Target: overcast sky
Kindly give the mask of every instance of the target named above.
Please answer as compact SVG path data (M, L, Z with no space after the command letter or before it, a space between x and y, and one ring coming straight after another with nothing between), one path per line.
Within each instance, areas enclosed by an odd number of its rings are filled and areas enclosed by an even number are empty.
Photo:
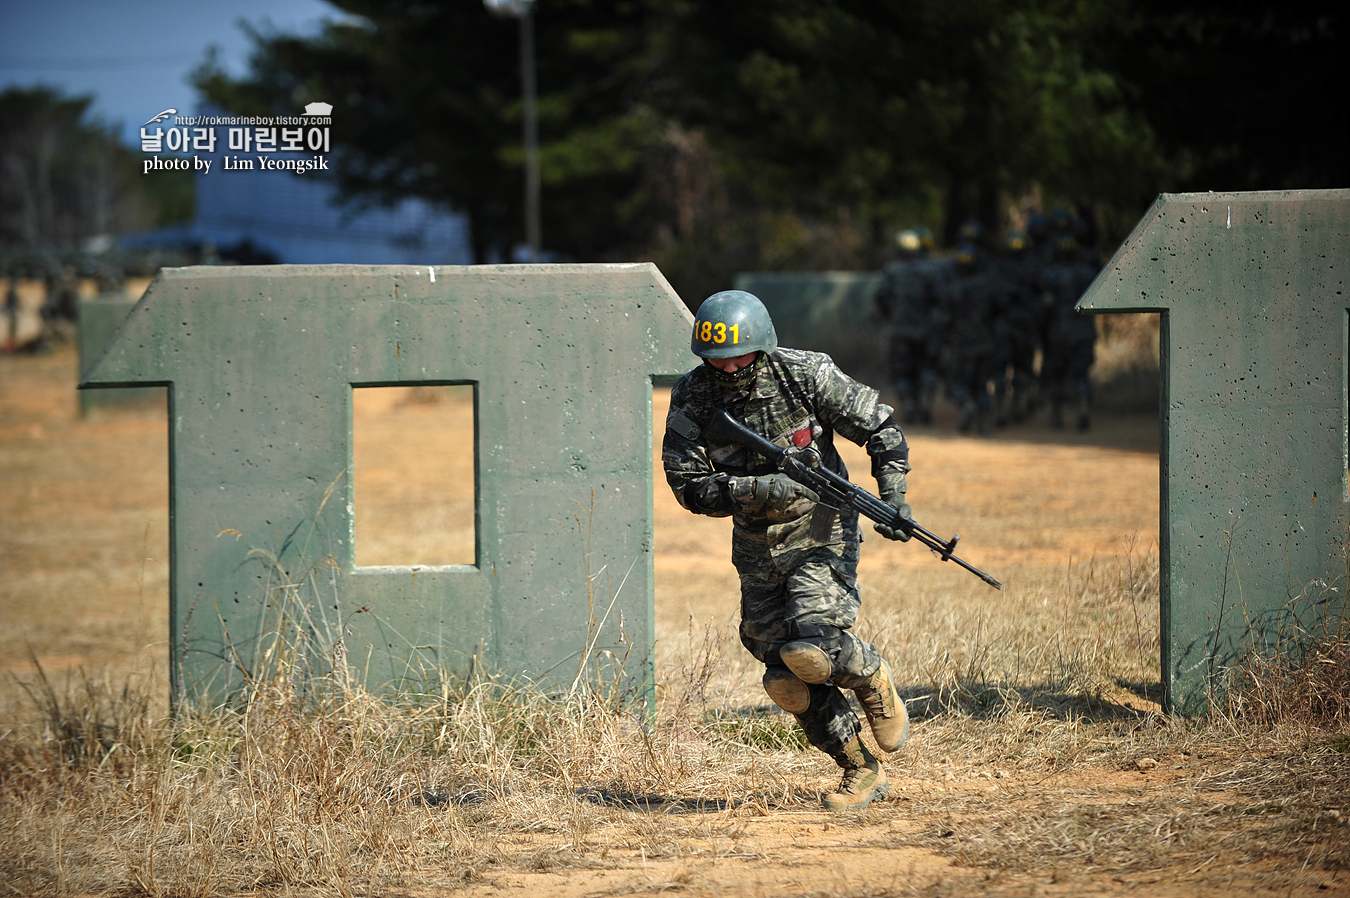
M320 0L25 0L0 0L0 88L45 84L60 88L68 95L94 94L93 112L109 123L120 123L124 142L137 147L139 125L168 107L188 115L197 109L197 95L187 81L188 72L205 58L208 45L219 45L226 68L235 75L245 72L251 44L237 23L241 20L289 33L314 34L324 18L340 17L341 13Z

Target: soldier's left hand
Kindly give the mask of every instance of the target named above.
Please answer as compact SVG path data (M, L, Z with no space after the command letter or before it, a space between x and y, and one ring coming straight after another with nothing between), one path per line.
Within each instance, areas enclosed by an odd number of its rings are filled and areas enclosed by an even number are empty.
M731 484L731 496L748 511L761 510L784 511L802 499L818 503L820 495L781 472L753 477L734 477Z

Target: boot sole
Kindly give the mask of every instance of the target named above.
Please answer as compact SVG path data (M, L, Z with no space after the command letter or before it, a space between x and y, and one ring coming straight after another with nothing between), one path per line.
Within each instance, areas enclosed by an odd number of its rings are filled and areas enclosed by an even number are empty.
M832 802L828 796L821 801L825 809L833 811L854 810L861 810L866 808L874 801L879 801L887 799L890 793L890 784L886 783L873 789L865 799L857 803L844 803Z

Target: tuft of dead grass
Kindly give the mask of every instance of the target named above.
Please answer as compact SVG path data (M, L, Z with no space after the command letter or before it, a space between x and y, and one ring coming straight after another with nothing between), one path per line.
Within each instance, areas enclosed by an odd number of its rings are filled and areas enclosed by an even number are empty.
M1218 699L1220 713L1240 719L1246 726L1269 727L1296 725L1335 730L1350 729L1350 597L1346 596L1350 578L1343 574L1338 578L1318 578L1291 592L1273 646L1257 645L1255 636L1240 661L1229 672ZM1343 567L1350 558L1342 547Z

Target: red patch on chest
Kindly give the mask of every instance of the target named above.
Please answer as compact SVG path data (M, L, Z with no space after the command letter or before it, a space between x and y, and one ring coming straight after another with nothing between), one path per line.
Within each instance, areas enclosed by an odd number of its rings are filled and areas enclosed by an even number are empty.
M794 432L791 437L791 441L794 446L798 448L804 448L811 444L812 436L812 429L808 426Z

